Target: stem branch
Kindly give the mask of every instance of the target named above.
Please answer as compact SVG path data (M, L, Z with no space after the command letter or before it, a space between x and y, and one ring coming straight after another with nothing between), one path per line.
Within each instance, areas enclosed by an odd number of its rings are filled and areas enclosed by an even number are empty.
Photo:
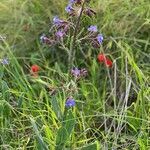
M80 13L78 19L77 17L77 22L76 23L74 32L73 37L73 41L72 39L71 45L70 52L68 60L69 66L68 64L69 67L69 71L72 67L74 62L75 54L75 50L74 50L76 42L77 32L78 34L78 29L81 19L82 14L84 9L85 1L84 1L82 5Z

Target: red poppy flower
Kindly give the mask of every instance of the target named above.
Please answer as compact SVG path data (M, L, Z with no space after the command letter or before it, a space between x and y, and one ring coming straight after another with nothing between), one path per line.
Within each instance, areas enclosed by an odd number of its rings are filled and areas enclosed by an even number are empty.
M98 56L98 60L100 63L104 63L106 66L107 67L112 67L112 63L113 64L111 60L105 56L105 54L100 53Z
M41 68L37 65L32 65L31 67L31 71L35 73L37 73L40 69Z
M104 62L106 60L106 56L105 55L101 53L101 54L98 55L98 61L100 62Z
M107 58L105 62L105 64L106 66L111 68L113 63L112 62L111 60Z
M32 65L31 68L31 74L36 77L37 75L38 77L38 71L39 73L40 67L37 65Z

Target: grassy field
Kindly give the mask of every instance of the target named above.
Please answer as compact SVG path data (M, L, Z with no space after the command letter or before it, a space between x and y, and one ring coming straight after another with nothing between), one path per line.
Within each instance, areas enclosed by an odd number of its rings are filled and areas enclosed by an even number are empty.
M0 0L0 61L8 57L9 64L0 63L0 149L5 150L24 150L28 149L51 150L114 150L150 150L150 64L150 4L149 0L100 0L96 1L92 0L89 5L97 14L91 18L85 16L81 17L80 32L78 31L76 44L72 46L74 55L66 48L73 40L71 34L67 38L64 45L49 46L40 42L40 37L43 33L50 35L49 31L52 24L53 17L57 15L67 21L68 15L65 10L68 1L46 0ZM83 37L79 36L91 25L97 25L99 32L103 34L104 38L103 44L98 48L93 48L89 42L83 43L79 40ZM72 66L87 69L87 76L78 80L70 72ZM98 62L97 57L98 53L104 53L112 60L113 64L110 68ZM65 105L68 97L73 98L76 103L74 107L68 108ZM32 72L31 66L35 64L41 67L36 77ZM71 57L74 61L68 63L68 57Z

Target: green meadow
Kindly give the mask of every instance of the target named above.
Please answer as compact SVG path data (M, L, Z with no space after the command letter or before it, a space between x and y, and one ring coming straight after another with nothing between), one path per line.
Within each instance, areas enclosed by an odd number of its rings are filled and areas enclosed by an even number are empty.
M67 34L65 38L55 45L49 45L41 42L40 38L43 33L47 36L53 36L56 29L52 28L53 24L53 18L56 16L64 20L70 19L75 27L79 17L73 16L69 16L65 10L68 0L1 0L0 3L0 100L0 149L3 150L150 150L150 0L91 0L87 5L97 13L94 16L90 17L84 15L80 17L80 22L77 26L77 34L73 29ZM98 48L94 48L91 42L82 42L84 32L88 33L87 28L91 25L96 25L99 33L103 34L104 39L102 44ZM108 58L113 62L111 68L105 65L106 62L101 63L98 59L99 53L105 53ZM83 68L87 71L85 76L77 77L70 72L73 67ZM69 98L75 100L75 105L70 107L66 103ZM32 67L34 64L39 67L36 74ZM8 63L3 62L3 58L7 58Z

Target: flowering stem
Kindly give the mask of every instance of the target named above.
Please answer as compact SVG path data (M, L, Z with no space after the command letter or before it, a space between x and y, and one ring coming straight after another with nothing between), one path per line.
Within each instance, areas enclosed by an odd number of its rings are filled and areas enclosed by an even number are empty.
M84 9L85 0L83 2L79 16L77 19L77 21L75 27L74 34L73 35L73 39L71 43L70 53L69 56L68 61L69 65L69 69L71 69L73 65L74 61L75 53L74 47L75 49L76 40L78 29L81 19L82 14Z

